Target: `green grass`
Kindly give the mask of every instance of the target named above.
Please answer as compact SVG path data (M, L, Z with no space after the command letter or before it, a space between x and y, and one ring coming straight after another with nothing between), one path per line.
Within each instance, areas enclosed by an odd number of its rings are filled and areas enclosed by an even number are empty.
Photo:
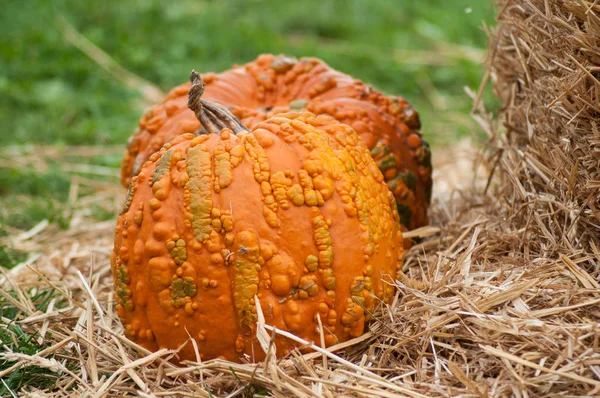
M0 66L0 116L4 122L3 143L64 143L68 145L123 143L132 131L142 111L136 91L128 89L63 39L57 27L56 17L61 14L85 36L108 53L125 68L166 90L186 79L191 69L219 71L253 59L260 53L267 52L312 55L322 58L334 67L360 78L389 93L400 94L417 104L423 116L425 130L436 122L435 106L428 101L427 85L431 83L454 111L467 112L469 105L461 90L464 85L476 87L481 77L480 66L460 55L439 57L440 66L420 63L418 54L412 57L397 57L394 52L400 50L428 51L435 59L435 53L451 44L479 48L485 47L485 34L480 30L481 20L490 18L490 4L482 1L476 7L471 0L402 2L383 0L309 0L300 2L223 0L217 1L165 1L135 0L126 2L62 0L10 0L4 5L1 20L0 56L5 60ZM465 132L448 130L445 134L452 136Z
M5 327L0 327L0 352L10 352L33 355L48 347L45 343L40 345L36 340L38 334L31 329L25 330L16 322L24 318L24 314L5 297L0 295L0 318L14 320ZM32 388L43 390L47 389L51 390L57 379L60 375L44 367L32 365L17 368L1 379L0 387L0 396L12 396L12 394L30 390ZM59 296L51 289L33 290L24 293L28 295L36 310L46 312L51 299L56 298L54 309L64 308L65 300ZM15 361L0 358L0 373L14 365ZM16 300L18 296L12 291L6 293ZM51 354L48 359L54 358Z
M481 21L492 22L491 2L427 0L411 1L372 0L315 0L293 1L267 0L184 0L180 1L132 0L126 2L97 0L6 0L0 18L0 117L2 121L0 146L49 144L62 148L78 145L125 144L143 110L140 92L126 86L65 40L57 22L63 17L83 35L109 54L126 69L166 91L186 80L191 69L221 71L236 63L244 63L265 52L320 57L334 67L361 79L390 94L402 95L414 104L422 115L424 136L435 145L448 143L478 130L469 118L470 102L463 90L464 85L476 89L482 76L482 68L472 55L482 54L487 42ZM43 219L60 222L62 204L68 192L69 174L55 166L44 172L35 172L29 169L0 169L0 224L26 229ZM107 164L117 172L118 159L95 159L93 164Z

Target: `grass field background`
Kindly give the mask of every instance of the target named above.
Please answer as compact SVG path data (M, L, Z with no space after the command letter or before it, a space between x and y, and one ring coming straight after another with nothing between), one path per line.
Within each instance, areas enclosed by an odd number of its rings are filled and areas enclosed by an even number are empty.
M464 90L464 86L476 90L482 76L487 38L481 26L493 23L491 2L426 0L315 0L293 1L262 0L170 1L132 0L128 1L80 0L9 0L4 2L0 20L0 129L0 237L27 230L43 220L69 226L69 215L64 209L73 175L116 181L122 149L147 104L138 90L125 84L75 47L65 34L68 25L108 54L122 68L166 91L185 80L192 68L202 71L221 71L236 63L245 63L266 52L319 57L335 68L368 82L384 92L403 96L415 105L422 115L424 136L438 149L478 130L469 116L471 102ZM0 265L10 267L22 259L25 254L12 251L7 239L0 242ZM113 209L93 209L99 220L114 217Z

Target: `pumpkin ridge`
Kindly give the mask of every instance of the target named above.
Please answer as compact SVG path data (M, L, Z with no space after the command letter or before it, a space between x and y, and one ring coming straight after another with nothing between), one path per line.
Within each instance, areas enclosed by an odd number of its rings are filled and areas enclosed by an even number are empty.
M206 146L200 143L194 146L188 151L187 162L187 171L189 176L189 180L186 186L186 206L192 215L192 225L195 237L200 243L204 243L208 240L211 229L212 194L209 189L213 182L212 163L210 154Z

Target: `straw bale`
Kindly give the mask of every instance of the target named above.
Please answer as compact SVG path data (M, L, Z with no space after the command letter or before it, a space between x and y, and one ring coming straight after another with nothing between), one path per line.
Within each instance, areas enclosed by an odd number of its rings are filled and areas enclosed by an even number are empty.
M492 42L491 73L495 91L502 103L500 119L505 129L504 134L489 136L492 148L489 158L498 165L496 173L504 184L497 194L506 197L513 207L512 225L522 229L518 236L523 248L549 258L579 253L579 257L589 257L580 265L599 278L598 251L600 234L600 2L585 0L500 0L498 6L498 25Z

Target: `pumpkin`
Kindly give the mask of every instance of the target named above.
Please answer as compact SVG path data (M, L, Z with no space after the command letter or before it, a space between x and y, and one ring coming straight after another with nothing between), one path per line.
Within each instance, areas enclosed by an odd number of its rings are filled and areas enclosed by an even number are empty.
M204 86L198 74L193 71L189 97L190 106L203 126L202 134L180 134L151 157L132 180L123 209L118 218L111 263L117 298L117 310L128 336L147 349L182 348L178 359L197 359L189 337L195 339L201 359L222 358L233 361L262 359L264 355L256 338L257 296L267 323L320 345L319 318L322 322L325 342L327 346L361 335L372 311L379 302L389 303L394 294L393 280L397 277L403 253L402 238L395 201L365 144L352 128L328 116L302 112L281 113L258 124L250 131L223 106L201 98ZM278 355L283 355L297 345L291 340L278 336L275 340Z
M206 86L204 97L228 107L249 129L273 115L295 109L304 109L316 114L325 114L351 126L367 144L375 161L379 167L396 198L402 224L410 230L428 224L427 211L431 196L431 157L429 147L419 132L420 124L418 113L402 98L385 96L371 87L347 75L334 70L318 59L310 58L297 59L285 56L261 55L255 61L219 74L207 74L203 76ZM131 138L122 166L122 183L127 186L142 164L172 138L185 133L201 134L201 127L191 110L186 107L189 83L176 88L169 93L164 102L153 109L143 117L136 132Z

